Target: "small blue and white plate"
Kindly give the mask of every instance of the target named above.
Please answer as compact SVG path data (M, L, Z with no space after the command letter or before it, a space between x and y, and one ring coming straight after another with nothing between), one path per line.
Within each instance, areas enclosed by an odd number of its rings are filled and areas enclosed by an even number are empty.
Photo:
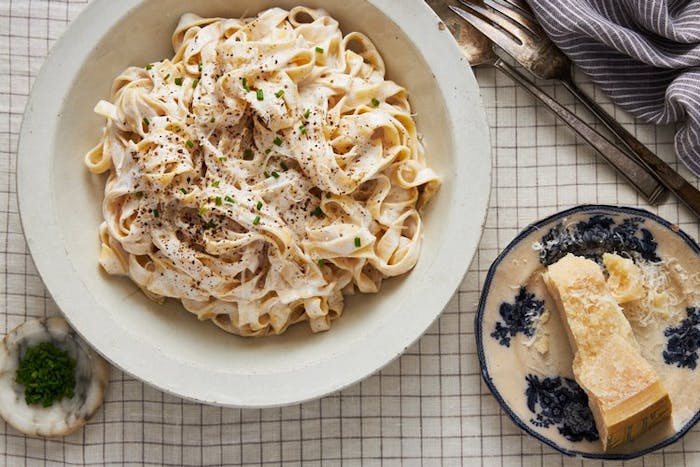
M666 446L680 439L700 418L700 251L700 247L676 226L644 210L600 205L585 205L561 212L529 226L511 242L490 267L476 317L477 348L483 378L504 410L518 426L534 437L567 455L609 459L630 459ZM645 357L657 371L673 402L673 413L670 419L654 427L635 440L604 453L584 391L575 382L571 368L572 355L566 335L553 301L549 296L541 277L547 266L570 252L599 261L604 252L616 253L633 259L647 273L654 290L647 298L662 306L652 315L640 313L639 302L623 306Z

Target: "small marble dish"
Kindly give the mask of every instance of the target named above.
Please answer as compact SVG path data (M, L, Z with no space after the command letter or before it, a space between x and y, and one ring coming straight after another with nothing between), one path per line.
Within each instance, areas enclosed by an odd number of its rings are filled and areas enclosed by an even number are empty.
M678 441L700 418L700 254L700 247L678 227L644 210L600 205L585 205L561 212L529 226L512 241L493 263L486 278L475 322L478 355L484 380L508 416L527 433L566 455L608 459L632 459ZM631 315L636 310L625 308L643 355L659 374L674 404L671 418L655 426L638 438L606 452L602 448L585 393L575 381L571 368L573 356L557 310L541 278L547 266L569 253L599 261L604 252L616 253L631 258L653 277L663 279L650 281L658 286L659 300L666 300L663 314L645 315Z

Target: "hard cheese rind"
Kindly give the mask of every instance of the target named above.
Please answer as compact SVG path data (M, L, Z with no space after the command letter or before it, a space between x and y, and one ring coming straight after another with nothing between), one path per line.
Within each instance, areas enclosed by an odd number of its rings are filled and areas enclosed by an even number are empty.
M604 451L635 438L652 426L671 414L671 401L652 366L642 357L631 327L620 307L608 288L601 269L595 262L569 254L548 268L543 277L550 293L556 302L574 354L573 370L576 381L588 395L590 407L593 413Z

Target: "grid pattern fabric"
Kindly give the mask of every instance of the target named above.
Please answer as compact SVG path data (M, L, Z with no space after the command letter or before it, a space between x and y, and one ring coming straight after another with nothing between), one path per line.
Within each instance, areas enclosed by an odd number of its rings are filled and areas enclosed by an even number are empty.
M490 68L476 71L490 123L493 146L493 188L483 240L462 285L438 320L420 341L384 370L345 390L316 401L279 409L239 410L200 405L163 393L113 368L105 404L85 428L61 440L28 439L0 420L0 466L43 465L270 465L387 465L596 466L603 462L566 457L521 432L502 411L480 378L473 328L474 316L481 286L492 261L508 242L527 224L558 211L581 203L608 203L650 208L606 164L526 93ZM18 213L15 176L17 141L22 114L31 86L51 46L74 17L83 9L88 0L0 0L0 335L29 318L60 313L38 275L26 248ZM584 89L590 93L652 149L690 179L690 173L674 161L672 128L641 125L610 105L598 91L584 82ZM700 425L675 444L638 460L608 464L635 466L700 466ZM672 198L652 211L674 222L697 240L700 233L698 221ZM543 87L563 103L573 104L573 100L562 87L543 82Z

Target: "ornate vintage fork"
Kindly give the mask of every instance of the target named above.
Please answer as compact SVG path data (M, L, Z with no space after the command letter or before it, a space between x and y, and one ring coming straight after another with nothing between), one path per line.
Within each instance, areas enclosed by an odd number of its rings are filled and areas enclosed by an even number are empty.
M458 0L467 10L452 6L450 8L458 15L478 29L522 65L536 76L543 79L557 79L605 125L642 164L651 171L658 180L692 210L696 215L700 217L700 192L632 135L609 114L576 86L572 77L570 61L551 41L529 12L529 8L523 0L483 0L483 5L464 0ZM652 197L658 199L660 192Z
M492 42L451 10L452 6L448 5L445 0L428 0L428 4L432 7L455 35L467 59L472 66L483 65L489 65L497 68L522 86L560 118L595 149L651 203L657 201L660 193L664 193L663 186L636 159L631 157L579 118L573 113L550 97L514 68L499 58L494 51Z

